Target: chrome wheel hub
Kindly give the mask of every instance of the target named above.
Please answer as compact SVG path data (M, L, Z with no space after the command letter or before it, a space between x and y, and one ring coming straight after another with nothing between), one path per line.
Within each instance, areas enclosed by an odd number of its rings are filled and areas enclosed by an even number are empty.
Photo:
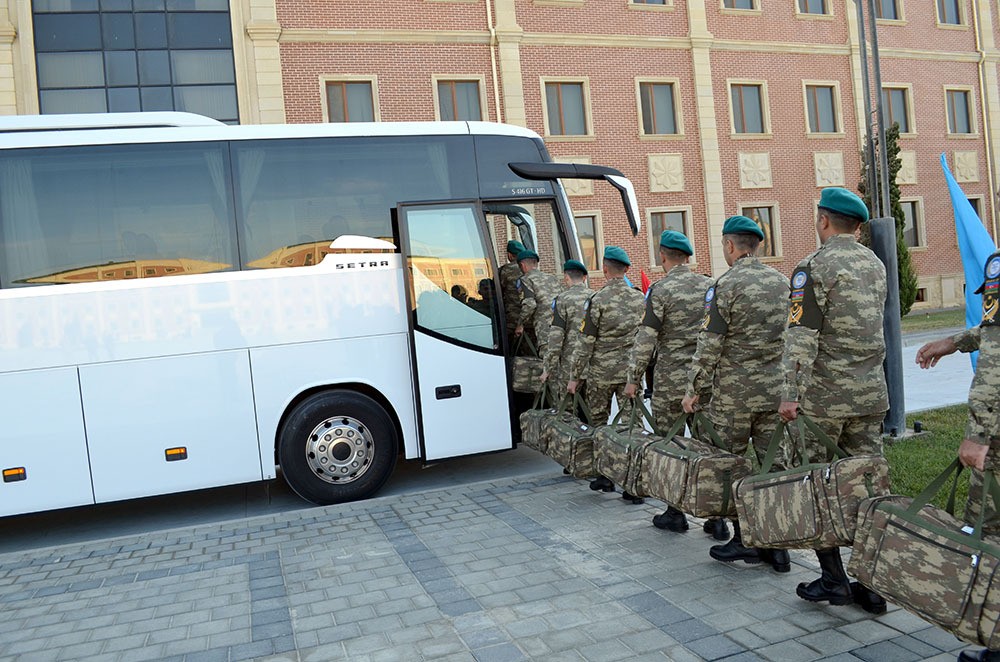
M311 471L319 478L325 482L341 484L351 482L361 477L369 469L373 457L374 441L369 429L355 418L339 416L326 419L314 428L306 442L306 459Z

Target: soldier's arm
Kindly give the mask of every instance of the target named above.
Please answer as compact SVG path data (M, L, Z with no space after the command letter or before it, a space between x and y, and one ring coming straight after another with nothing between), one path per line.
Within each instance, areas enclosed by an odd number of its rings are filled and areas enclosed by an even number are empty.
M526 279L522 278L520 282L520 299L521 307L518 319L517 326L526 326L529 320L533 319L537 304L535 295L531 285Z
M981 337L981 326L975 326L952 336L950 339L955 346L957 350L963 353L970 353L979 350Z
M708 304L708 311L701 331L698 336L696 351L692 361L685 397L691 398L697 396L707 390L712 386L716 369L724 349L726 336L731 320L731 295L725 287L721 288L717 285L708 291L715 291L714 299Z
M549 329L548 336L547 350L543 360L543 371L551 375L557 368L564 350L564 343L567 336L567 321L565 316L560 309L564 304L557 299L553 303L553 308L552 321Z
M600 310L593 303L593 298L588 303L572 355L570 381L579 380L585 369L589 365L594 349L600 317Z
M626 378L626 383L639 384L639 380L645 372L650 359L656 346L659 334L663 326L663 305L662 298L657 295L657 290L653 289L647 297L644 317L637 331L634 341L630 350Z
M782 402L797 403L802 401L808 386L819 347L819 331L822 327L824 313L835 276L827 277L820 266L808 263L800 266L793 272L788 321L783 358L784 384ZM805 273L805 282L799 285L795 280Z

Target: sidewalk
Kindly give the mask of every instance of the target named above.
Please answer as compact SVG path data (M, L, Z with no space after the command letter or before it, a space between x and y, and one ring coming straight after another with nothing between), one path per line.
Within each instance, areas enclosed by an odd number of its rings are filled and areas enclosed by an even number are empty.
M728 565L712 561L706 553L712 542L694 521L686 535L659 531L649 523L661 504L627 505L616 495L591 492L585 482L560 475L555 465L546 475L505 479L453 488L111 540L0 555L0 660L307 660L398 661L431 660L498 662L518 660L706 660L953 661L961 642L895 607L877 619L855 607L816 606L794 596L795 585L817 576L813 554L792 552L793 572L779 576L765 566Z
M967 354L956 353L942 358L935 367L925 370L919 368L915 361L917 351L924 343L949 336L963 329L956 328L908 334L904 334L902 339L903 345L902 349L904 377L904 402L907 413L915 412L950 405L966 403L973 375L970 358Z

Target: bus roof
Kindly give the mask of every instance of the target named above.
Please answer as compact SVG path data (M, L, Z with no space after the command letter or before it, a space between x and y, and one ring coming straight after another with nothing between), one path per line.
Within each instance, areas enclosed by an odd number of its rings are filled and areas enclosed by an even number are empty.
M130 113L12 116L0 117L0 149L86 145L294 138L444 135L496 135L540 139L536 132L517 126L487 122L364 122L301 124L227 125L212 119L188 113L162 112L158 113Z

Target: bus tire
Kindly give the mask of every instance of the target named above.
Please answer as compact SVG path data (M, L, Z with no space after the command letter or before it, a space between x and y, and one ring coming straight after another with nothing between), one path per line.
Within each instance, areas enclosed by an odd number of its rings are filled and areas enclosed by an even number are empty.
M372 496L382 487L392 472L396 460L398 443L396 429L390 416L380 404L370 397L353 391L333 390L311 395L296 406L286 418L278 436L278 461L286 482L301 498L319 505L325 505L362 499Z

